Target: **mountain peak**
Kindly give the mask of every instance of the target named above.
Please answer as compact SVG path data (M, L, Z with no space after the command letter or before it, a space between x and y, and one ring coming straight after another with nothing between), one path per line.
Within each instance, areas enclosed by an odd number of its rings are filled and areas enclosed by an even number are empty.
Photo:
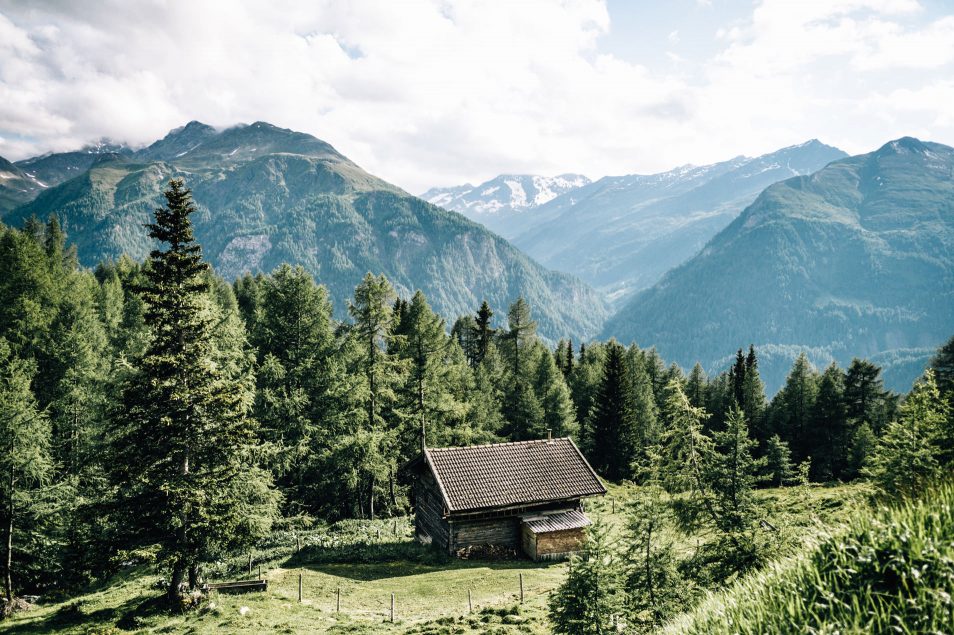
M930 150L928 145L914 137L906 136L886 143L874 153L879 156L913 153L920 154L927 154Z

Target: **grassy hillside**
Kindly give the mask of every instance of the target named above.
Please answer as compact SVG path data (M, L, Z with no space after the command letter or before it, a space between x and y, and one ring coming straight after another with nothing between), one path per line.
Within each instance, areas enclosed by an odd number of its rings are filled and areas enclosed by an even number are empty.
M464 561L447 558L413 542L409 519L347 522L301 533L302 549L296 553L296 541L291 533L279 533L254 553L253 571L257 574L259 564L270 585L267 592L238 595L217 594L200 610L184 615L170 615L156 609L158 577L147 564L129 565L112 579L71 598L41 603L38 607L0 623L0 633L27 634L54 632L74 634L136 632L152 633L281 632L378 633L549 633L546 609L547 594L561 583L567 566L561 563L545 564L526 561ZM863 504L864 486L854 485L829 488L788 488L759 491L775 521L799 540L818 531L819 526L837 523ZM611 486L608 498L589 502L587 513L607 519L618 538L625 521L626 502L633 496L634 486ZM207 568L206 575L211 580L247 578L247 556L241 556ZM395 624L389 623L390 593L396 593L397 615ZM304 601L298 602L298 574L303 575ZM523 574L525 603L519 604L519 575ZM692 549L694 538L682 537L681 549ZM335 612L336 590L341 587L341 613ZM471 591L475 612L468 612L467 591Z
M810 552L778 564L761 573L749 576L724 593L716 594L691 613L675 621L665 632L672 634L739 635L784 632L861 634L876 633L954 633L954 486L948 482L917 501L857 516L848 528L833 533Z

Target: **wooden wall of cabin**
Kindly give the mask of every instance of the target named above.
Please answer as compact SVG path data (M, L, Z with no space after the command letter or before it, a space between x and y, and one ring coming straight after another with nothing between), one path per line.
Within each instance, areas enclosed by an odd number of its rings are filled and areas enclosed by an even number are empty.
M512 516L500 516L502 517L480 520L452 519L450 524L451 530L451 540L450 551L453 552L459 549L470 546L492 545L516 549L520 549L520 523L519 518Z
M432 544L441 549L447 551L449 547L450 532L448 523L443 517L444 513L443 500L436 482L431 473L427 472L419 476L415 483L415 528L419 541L429 537Z

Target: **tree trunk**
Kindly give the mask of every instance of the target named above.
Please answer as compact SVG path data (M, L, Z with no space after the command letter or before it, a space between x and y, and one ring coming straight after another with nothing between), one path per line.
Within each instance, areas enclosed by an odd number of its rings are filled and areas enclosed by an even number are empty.
M374 495L375 479L372 475L370 486L369 499L369 505L370 519L374 521Z
M170 583L167 592L167 598L171 606L177 606L179 595L179 589L183 581L185 572L183 562L177 561L173 568Z
M14 474L13 469L10 470L9 485L8 520L6 528L5 579L5 594L8 602L12 602L13 598L12 573L12 554L14 523Z
M198 565L193 563L189 566L188 573L189 588L194 591L198 588L199 584Z

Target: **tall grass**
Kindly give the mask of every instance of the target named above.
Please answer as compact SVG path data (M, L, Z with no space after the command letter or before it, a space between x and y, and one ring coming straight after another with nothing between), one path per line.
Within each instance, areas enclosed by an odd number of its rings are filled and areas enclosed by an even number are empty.
M844 634L895 633L954 633L954 484L947 483L936 486L917 500L876 509L854 518L847 527L826 537L804 555L784 560L742 580L720 593L713 594L692 612L684 615L668 626L665 633L745 635L769 633Z

